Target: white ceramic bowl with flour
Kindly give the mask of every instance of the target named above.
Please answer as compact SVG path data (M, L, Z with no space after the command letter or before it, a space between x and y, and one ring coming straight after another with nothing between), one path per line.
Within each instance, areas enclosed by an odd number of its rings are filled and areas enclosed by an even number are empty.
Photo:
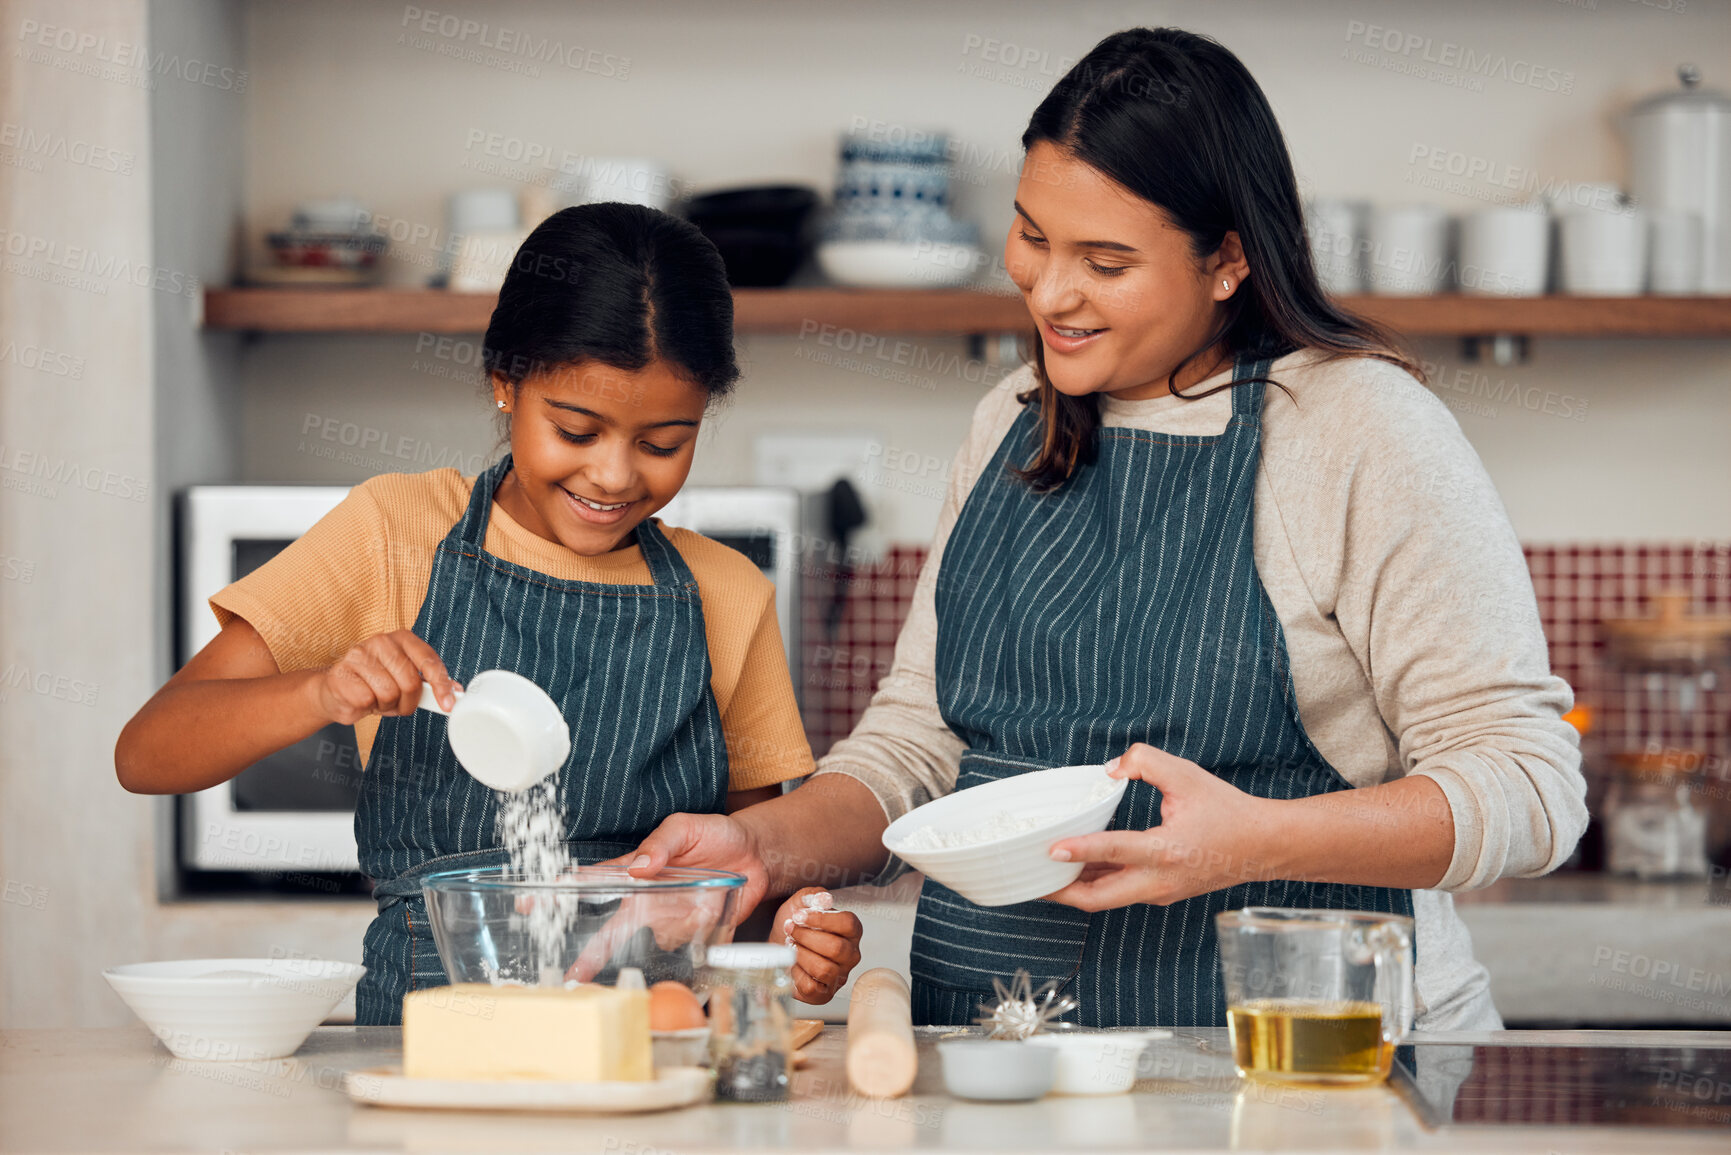
M311 958L182 960L133 964L109 968L102 973L109 984L177 1058L196 1061L251 1061L278 1058L294 1053L309 1034L356 985L366 969L358 964Z
M1099 764L1029 772L958 791L913 810L889 825L882 837L884 845L916 869L980 906L1000 906L1033 900L1062 888L1079 877L1083 863L1053 861L1049 849L1060 839L1102 831L1108 826L1128 783L1110 778Z

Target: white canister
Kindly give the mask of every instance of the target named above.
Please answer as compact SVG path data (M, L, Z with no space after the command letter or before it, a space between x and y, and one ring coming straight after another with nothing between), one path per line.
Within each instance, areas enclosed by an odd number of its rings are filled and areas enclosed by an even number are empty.
M1428 295L1444 289L1448 262L1448 214L1434 204L1378 207L1371 215L1365 257L1365 272L1370 292L1383 295Z
M599 157L586 156L577 161L565 175L562 183L567 187L567 204L618 202L640 205L664 211L670 207L679 194L676 182L666 167L655 161L643 158Z
M1461 292L1473 295L1510 296L1536 296L1545 293L1549 265L1551 218L1542 206L1501 206L1477 211L1462 219L1457 270Z
M1710 293L1731 293L1731 97L1699 87L1699 72L1687 64L1677 70L1682 88L1652 97L1634 106L1628 121L1631 163L1631 192L1647 211L1671 210L1698 214L1701 225L1701 290Z
M1571 294L1623 296L1641 294L1646 277L1649 222L1645 213L1625 203L1613 202L1610 207L1572 207L1562 214L1559 227L1561 291Z
M1659 209L1651 212L1648 282L1650 293L1666 295L1683 295L1699 293L1702 289L1702 223L1699 214L1685 210Z
M1330 294L1343 295L1363 292L1365 287L1363 264L1369 206L1367 202L1334 198L1313 198L1305 205L1305 225L1314 263L1321 287Z

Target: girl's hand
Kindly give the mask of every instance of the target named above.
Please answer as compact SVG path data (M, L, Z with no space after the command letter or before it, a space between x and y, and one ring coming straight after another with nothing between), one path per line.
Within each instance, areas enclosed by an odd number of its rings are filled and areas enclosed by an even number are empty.
M441 706L448 710L455 704L454 692L461 687L451 679L437 653L410 630L398 630L364 639L315 679L311 686L321 715L337 723L350 724L370 715L410 715L418 706L423 682L431 684Z
M1141 779L1162 791L1161 825L1147 831L1109 831L1061 840L1052 847L1053 859L1087 863L1079 879L1047 898L1089 912L1140 903L1167 904L1244 882L1271 877L1272 861L1278 853L1275 824L1277 801L1246 794L1196 764L1144 744L1136 744L1107 766L1113 777Z
M796 947L796 959L792 972L796 996L803 1002L816 1005L827 1003L846 982L852 969L861 959L859 944L864 929L856 915L833 909L833 898L820 887L808 887L795 892L777 912L775 924L784 936L784 941ZM815 910L805 902L806 896L818 896Z

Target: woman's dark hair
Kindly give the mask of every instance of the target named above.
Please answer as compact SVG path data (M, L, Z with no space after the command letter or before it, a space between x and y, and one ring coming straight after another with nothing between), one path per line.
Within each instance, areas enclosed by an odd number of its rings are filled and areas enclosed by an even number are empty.
M1277 356L1310 347L1335 357L1368 355L1392 362L1419 376L1419 368L1382 329L1331 302L1318 283L1304 229L1296 181L1283 137L1265 95L1244 65L1217 41L1181 30L1138 28L1106 37L1067 73L1035 110L1021 142L1025 150L1041 142L1054 145L1160 209L1188 238L1198 261L1217 251L1229 230L1238 233L1250 270L1245 283L1223 306L1220 324L1203 345L1189 354L1168 379L1175 395L1196 399L1175 389L1178 372L1222 342L1229 355ZM1038 453L1017 473L1040 491L1058 488L1096 453L1099 419L1096 397L1059 394L1047 378L1042 341L1033 340L1037 387L1020 398L1040 406L1045 433Z
M529 375L590 361L633 372L660 358L715 400L728 394L739 377L733 345L733 299L718 250L692 223L649 208L621 203L597 203L563 209L538 225L515 253L483 340L482 363L489 374L497 373L518 388Z

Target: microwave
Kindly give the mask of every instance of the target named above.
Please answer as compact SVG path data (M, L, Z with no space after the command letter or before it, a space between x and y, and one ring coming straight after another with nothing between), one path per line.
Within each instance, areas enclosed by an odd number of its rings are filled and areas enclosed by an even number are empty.
M333 879L359 869L353 822L362 768L352 726L332 725L250 766L228 782L178 798L179 863L191 890L210 888L218 876L249 887L312 893L364 888L358 879L340 887ZM344 499L348 487L243 485L189 487L178 501L178 581L179 660L184 663L220 631L207 599L266 563ZM686 487L658 515L664 523L696 530L747 555L774 584L776 610L790 669L799 670L801 498L796 490L767 487Z

